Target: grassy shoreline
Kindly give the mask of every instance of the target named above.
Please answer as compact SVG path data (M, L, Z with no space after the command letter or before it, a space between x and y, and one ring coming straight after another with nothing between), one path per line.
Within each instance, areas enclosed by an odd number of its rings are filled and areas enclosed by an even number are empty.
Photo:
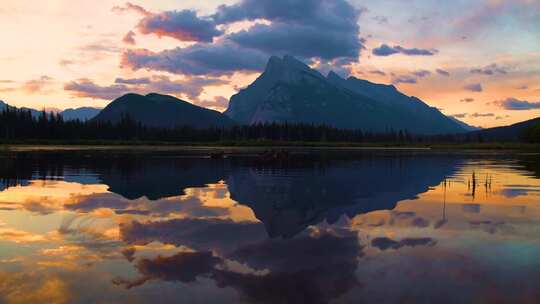
M428 144L414 143L365 143L343 142L287 142L265 141L237 141L233 142L229 141L217 142L184 142L180 143L168 142L145 141L43 141L35 140L37 141L25 141L0 144L0 151L51 150L123 150L128 148L138 150L183 150L187 149L200 150L218 150L231 149L233 150L253 148L262 149L292 149L313 148L330 149L334 148L339 149L376 149L431 150L501 150L534 151L540 152L540 144L516 143L432 143Z

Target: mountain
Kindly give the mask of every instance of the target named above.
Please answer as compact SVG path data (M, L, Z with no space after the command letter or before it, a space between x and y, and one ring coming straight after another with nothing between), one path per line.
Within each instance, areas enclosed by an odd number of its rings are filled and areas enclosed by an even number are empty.
M480 130L483 128L476 127L468 124L456 118L451 116L446 116L450 119L455 122L463 128L464 130L469 131L475 131Z
M235 123L226 116L219 112L194 105L190 103L171 96L152 93L145 96L131 93L122 96L116 99L104 108L93 120L98 121L109 121L115 123L119 122L123 116L127 115L131 118L147 126L165 128L173 128L179 126L187 126L199 128L231 126Z
M392 129L404 129L417 134L459 133L465 131L461 126L444 115L435 108L430 107L417 98L407 96L399 92L394 86L377 84L351 77L345 80L333 72L326 77L290 55L282 58L272 56L269 61L264 72L250 85L232 97L225 114L239 123L250 124L261 122L281 122L327 124L335 127L348 129L359 128L367 131L382 132Z
M63 118L66 121L80 119L78 120L85 121L91 119L99 113L101 109L97 108L87 107L80 107L82 108L68 109L58 112ZM22 107L17 109L23 110L30 111L32 116L37 119L42 113L42 111L31 108L26 107ZM17 108L11 106L0 100L0 111L7 107Z
M529 127L533 125L540 125L540 117L507 126L490 128L472 132L467 133L466 135L473 138L477 136L487 141L519 141L524 131Z
M98 108L86 107L81 107L79 108L72 108L66 109L60 112L64 120L68 121L69 120L77 120L85 121L90 119L96 116L96 115L102 110Z

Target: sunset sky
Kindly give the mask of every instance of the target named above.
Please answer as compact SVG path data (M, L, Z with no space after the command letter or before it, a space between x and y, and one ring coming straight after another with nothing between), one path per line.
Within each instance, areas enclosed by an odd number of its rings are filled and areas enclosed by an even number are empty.
M508 124L540 116L540 0L468 0L442 1L414 0L229 0L134 0L130 2L111 0L57 0L39 1L3 0L0 9L0 99L11 105L37 108L60 109L86 106L103 107L114 98L128 92L172 94L193 103L224 111L231 95L254 80L262 70L270 55L292 54L325 74L331 69L344 76L350 75L380 83L395 84L403 93L416 96L448 115L452 115L472 125L486 127Z

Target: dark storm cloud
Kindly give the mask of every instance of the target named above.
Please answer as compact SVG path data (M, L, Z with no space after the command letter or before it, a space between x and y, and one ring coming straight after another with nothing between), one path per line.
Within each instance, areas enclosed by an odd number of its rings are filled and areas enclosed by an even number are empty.
M405 238L399 241L394 240L387 237L376 237L371 242L371 246L383 251L389 249L399 249L403 247L429 246L434 246L437 242L431 238Z
M469 71L473 74L481 74L491 76L491 75L500 74L507 74L507 68L499 66L496 64L492 64L482 68L474 68Z
M212 42L213 38L222 35L223 31L217 29L216 25L212 19L198 16L196 12L192 10L182 10L180 11L167 11L156 14L149 14L142 19L137 26L138 30L144 34L154 34L160 37L164 36L173 38L182 41Z
M125 51L122 55L121 61L123 67L128 67L134 70L145 69L149 70L162 71L179 74L196 75L221 75L230 74L236 71L259 71L263 69L267 60L267 55L256 50L241 48L230 43L221 43L219 44L195 44L189 47L172 49L159 52L153 52L145 49L129 50Z
M482 92L483 90L483 88L481 84L479 83L475 83L473 84L469 84L464 86L464 89L473 92Z
M446 77L450 76L450 73L448 71L441 69L436 69L436 71L439 75L446 76Z
M521 100L514 98L507 98L507 99L499 101L495 101L494 104L499 106L507 110L531 110L540 109L540 102L532 102L525 100Z
M381 46L372 50L372 54L376 56L388 56L396 54L401 54L411 56L432 56L438 53L438 50L434 49L405 48L398 45L394 46L390 46L386 44L382 44Z

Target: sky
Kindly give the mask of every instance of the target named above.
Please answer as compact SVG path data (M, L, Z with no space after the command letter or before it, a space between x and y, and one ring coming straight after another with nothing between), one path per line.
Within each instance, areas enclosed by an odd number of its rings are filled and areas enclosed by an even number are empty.
M540 0L458 0L453 1L401 0L136 0L130 2L110 0L58 0L36 1L2 0L0 17L0 99L11 105L47 109L62 109L86 106L103 107L116 97L128 92L170 94L199 105L222 111L227 107L229 97L253 81L263 70L270 55L293 55L324 73L333 70L344 77L352 76L380 83L393 84L405 94L415 96L446 113L475 126L489 127L509 124L540 116Z

